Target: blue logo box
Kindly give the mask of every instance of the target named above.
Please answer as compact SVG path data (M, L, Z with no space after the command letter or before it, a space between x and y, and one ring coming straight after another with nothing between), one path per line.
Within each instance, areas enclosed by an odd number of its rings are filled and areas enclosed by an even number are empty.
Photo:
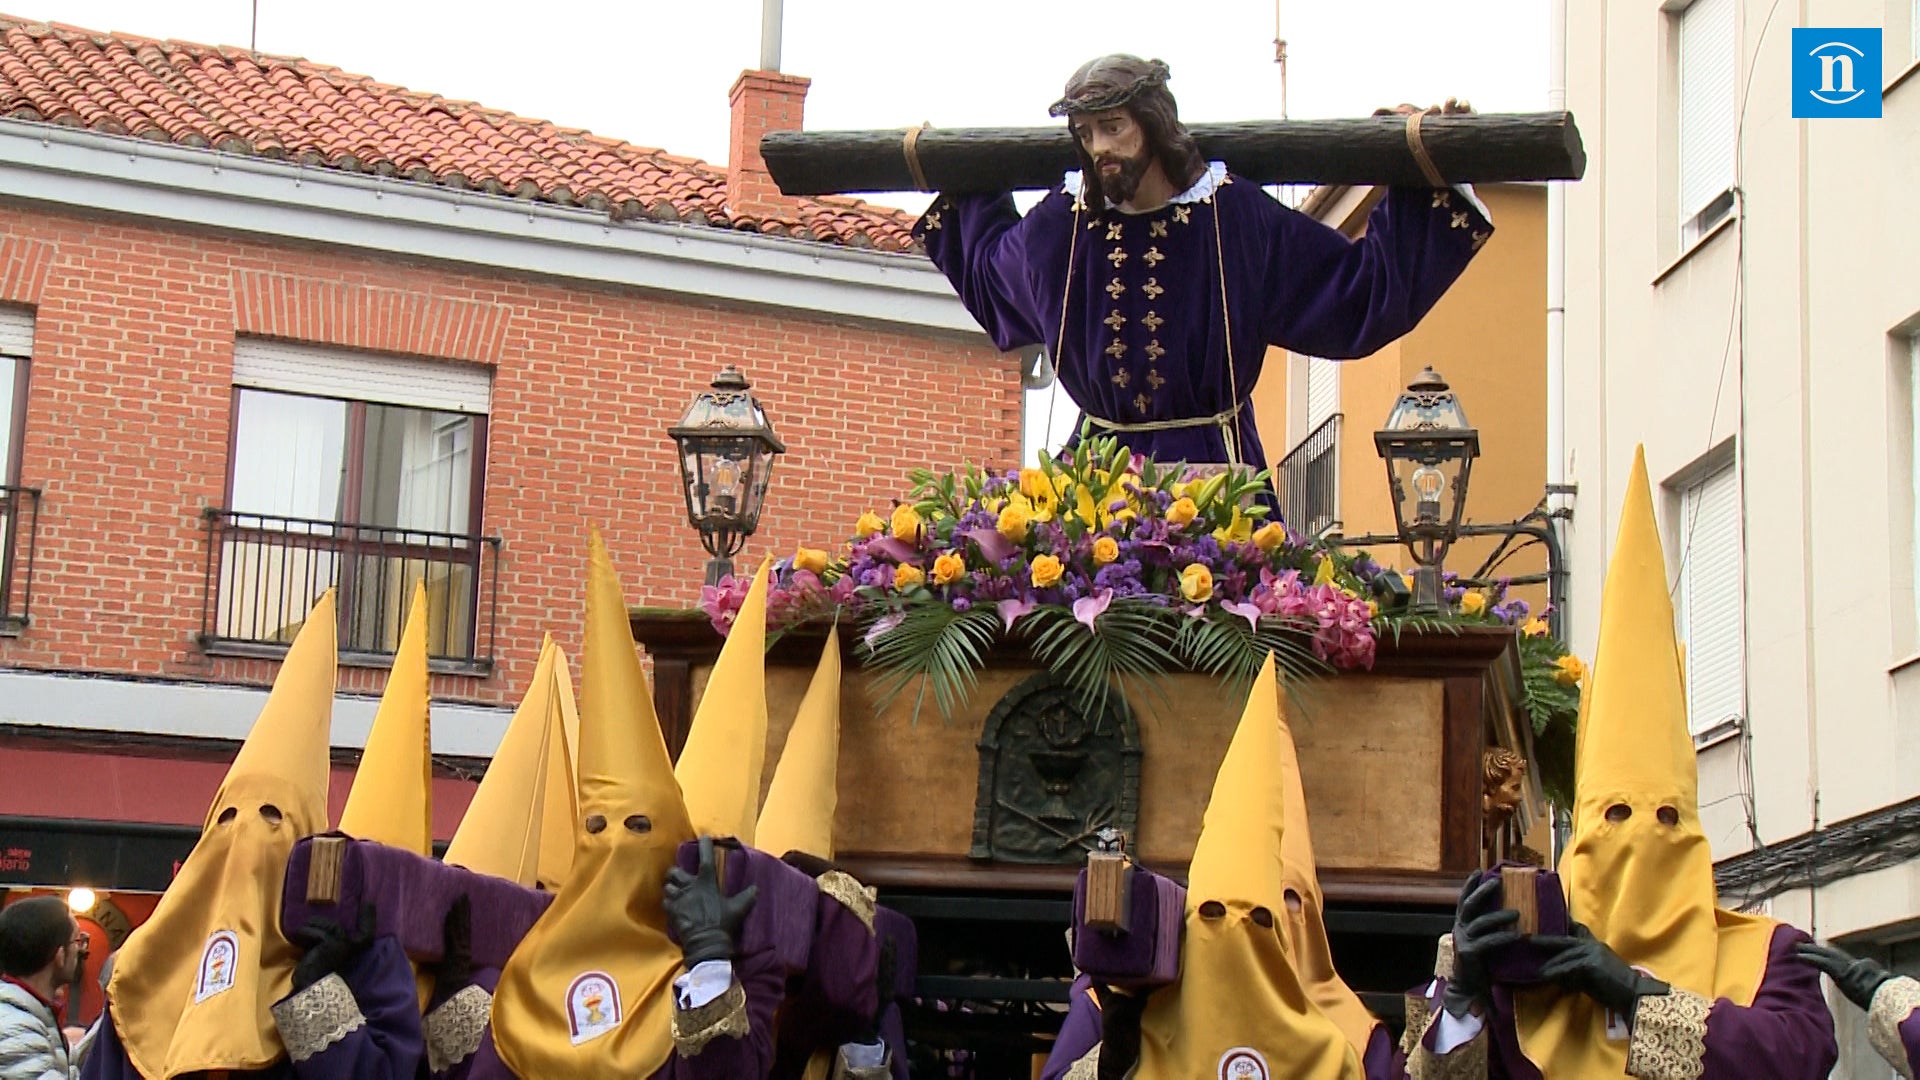
M1792 30L1792 114L1794 118L1878 118L1882 116L1882 31L1879 27L1855 28L1797 28Z

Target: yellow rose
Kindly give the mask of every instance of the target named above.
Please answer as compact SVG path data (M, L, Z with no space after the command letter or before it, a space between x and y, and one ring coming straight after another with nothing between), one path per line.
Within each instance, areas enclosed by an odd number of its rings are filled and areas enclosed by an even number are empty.
M1271 522L1263 526L1252 535L1252 541L1262 552L1271 552L1283 546L1286 540L1285 526L1278 522Z
M1532 618L1522 626L1522 633L1526 636L1533 637L1546 636L1550 630L1550 626L1545 620L1538 618Z
M1117 541L1112 536L1100 536L1094 542L1092 548L1094 562L1098 565L1105 565L1113 562L1118 558L1119 550Z
M1010 505L1001 511L998 518L997 529L1001 535L1017 543L1022 542L1027 538L1029 529L1029 516L1025 510L1019 506Z
M943 586L950 585L958 581L966 575L965 561L959 554L948 552L937 557L934 562L932 575L934 584Z
M1210 570L1205 564L1193 563L1182 570L1180 577L1180 587L1182 595L1189 601L1195 603L1203 603L1211 598L1213 587L1213 578Z
M828 553L824 550L799 547L793 557L793 565L796 570L804 570L817 574L824 573L828 565L829 559Z
M856 525L856 532L858 537L864 539L882 531L886 528L886 522L873 512L869 511L862 514Z
M1166 519L1175 526L1185 526L1194 520L1198 513L1197 507L1192 499L1184 496L1175 500L1166 512Z
M1046 588L1057 584L1063 576L1064 568L1060 560L1052 555L1042 555L1033 560L1031 567L1031 581L1035 588Z
M921 517L911 504L901 504L895 508L891 516L891 533L894 538L909 542L917 542L922 525Z
M1470 591L1462 596L1460 603L1461 610L1465 615L1473 616L1482 614L1486 609L1486 598L1484 594L1478 591Z
M1379 606L1376 601L1371 600L1367 601L1370 618L1376 618L1379 613Z
M1578 685L1585 673L1585 666L1575 655L1569 654L1559 658L1555 663L1556 671L1554 678L1560 685L1570 687Z
M894 584L896 590L905 590L911 587L923 584L925 580L925 573L919 567L908 564L901 564L896 569Z

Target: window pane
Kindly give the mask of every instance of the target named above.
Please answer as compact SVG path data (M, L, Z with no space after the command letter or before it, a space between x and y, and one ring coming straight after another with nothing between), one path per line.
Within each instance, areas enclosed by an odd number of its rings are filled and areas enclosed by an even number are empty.
M359 523L401 529L467 535L470 531L470 501L476 419L469 415L371 404L366 407L366 431L360 495Z
M0 356L0 483L10 484L14 476L14 455L13 435L16 410L20 404L13 399L18 385L19 368L25 362L12 356Z
M1683 226L1711 224L1695 220L1733 184L1737 106L1735 30L1735 6L1732 0L1694 0L1679 17L1678 35L1679 155L1679 218Z
M1728 719L1744 716L1744 662L1737 470L1728 466L1685 490L1680 521L1685 557L1680 593L1682 630L1686 647L1686 690L1691 731L1696 733Z
M232 509L237 512L326 521L340 521L348 411L346 402L250 389L240 389L232 477Z

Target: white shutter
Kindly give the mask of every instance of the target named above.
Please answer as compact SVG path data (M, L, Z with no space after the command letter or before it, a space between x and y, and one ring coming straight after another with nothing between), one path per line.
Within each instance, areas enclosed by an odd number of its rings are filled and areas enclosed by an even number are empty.
M1339 410L1339 368L1336 362L1317 357L1309 357L1308 362L1308 400L1307 433L1311 434Z
M1739 498L1735 468L1727 466L1684 489L1679 526L1684 556L1680 586L1680 631L1686 646L1686 686L1690 730L1696 733L1726 719L1744 715L1744 665Z
M491 371L483 365L380 356L340 349L257 339L240 339L235 342L233 385L285 392L482 415L490 412Z
M27 358L31 356L34 328L34 317L32 311L24 308L0 307L0 355L19 358ZM10 383L6 389L10 393Z
M1700 211L1732 186L1735 176L1737 102L1736 81L1735 0L1695 0L1678 17L1678 90L1679 221L1690 224Z

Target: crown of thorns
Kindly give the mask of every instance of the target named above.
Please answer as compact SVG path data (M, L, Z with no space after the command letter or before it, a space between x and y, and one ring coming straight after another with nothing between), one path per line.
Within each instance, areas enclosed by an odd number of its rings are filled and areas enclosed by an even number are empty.
M1049 116L1060 117L1074 113L1097 112L1120 107L1128 103L1149 88L1165 86L1170 76L1170 69L1163 61L1153 60L1148 63L1148 70L1119 86L1097 89L1088 86L1078 95L1070 94L1062 97L1049 108Z

